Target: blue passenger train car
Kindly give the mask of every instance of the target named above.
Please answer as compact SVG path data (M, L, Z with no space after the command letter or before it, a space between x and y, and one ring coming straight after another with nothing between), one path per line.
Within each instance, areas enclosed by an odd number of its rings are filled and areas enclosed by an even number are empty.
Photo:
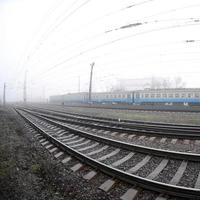
M133 91L113 92L92 93L92 102L97 103L115 103L138 104L170 104L168 105L175 104L180 104L189 105L187 104L195 105L200 104L200 89L198 88L181 88L179 89L149 89ZM87 92L83 92L81 93L68 93L70 94L51 96L50 98L50 102L53 103L59 104L63 104L71 102L82 103L88 103L89 99L88 94Z

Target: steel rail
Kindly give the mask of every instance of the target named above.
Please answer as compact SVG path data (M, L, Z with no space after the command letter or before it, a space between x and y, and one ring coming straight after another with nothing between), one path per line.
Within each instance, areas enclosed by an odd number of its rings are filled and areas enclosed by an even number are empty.
M182 138L187 139L185 138L192 139L199 139L200 137L200 129L199 131L189 130L182 128L181 130L179 129L169 129L166 127L164 131L162 130L163 132L160 131L161 128L147 128L144 126L146 125L140 125L140 128L130 125L126 123L112 122L103 120L91 119L73 116L64 115L56 114L54 115L59 117L63 116L65 119L58 118L60 119L58 120L65 122L69 122L73 123L72 121L67 119L68 117L78 120L82 120L85 122L79 122L81 121L73 122L77 124L84 125L88 125L95 128L96 127L98 127L104 129L108 129L114 131L120 132L133 133L133 132L139 134L139 135L144 134L150 136L148 135L160 136L164 136L171 137ZM42 115L52 119L56 119L56 117L52 116L46 114L40 113L40 115ZM102 123L101 125L99 124L91 124L92 122L95 123ZM36 112L41 112L40 110ZM103 125L103 123L105 124L107 125ZM145 130L144 130L145 128L147 129ZM26 110L28 109L23 109Z
M31 111L24 111L30 114L48 122L63 129L68 130L82 136L93 140L96 141L120 148L124 149L125 150L138 152L142 153L149 154L161 157L167 157L176 159L181 160L200 161L200 154L183 152L179 152L175 151L160 149L149 147L133 144L108 138L101 136L96 135L89 133L86 131L80 130L64 124L58 121L52 120L30 112Z
M113 118L100 117L92 116L76 113L72 113L60 111L56 111L51 109L37 108L34 109L41 111L41 109L44 110L54 112L55 115L62 115L60 114L66 115L64 116L70 115L70 117L74 117L87 120L96 121L96 120L104 122L111 123L111 122L120 125L126 125L128 126L135 125L139 127L141 124L143 129L145 127L143 126L161 128L163 131L166 127L168 131L169 129L169 128L176 130L187 131L187 129L190 131L199 131L200 134L200 126L198 125L180 124L167 123L159 122L140 121L134 120L122 120L121 118L119 123L119 119Z
M71 148L62 142L50 135L44 130L42 128L38 127L36 123L33 122L17 110L16 110L19 115L23 118L32 126L46 138L52 142L55 145L61 149L68 154L70 154L75 157L79 160L104 173L112 177L131 184L136 184L140 187L161 193L165 193L171 195L187 198L195 198L195 199L200 197L200 189L190 188L174 185L172 185L140 177L136 175L131 174L115 168L111 166L107 165L87 156Z
M184 129L191 128L195 129L200 130L200 125L181 124L170 123L164 122L166 123L160 122L143 121L135 120L130 120L120 119L120 123L140 124L145 125L143 124L148 125L160 126L173 127L179 127ZM41 109L43 110L50 111L56 113L67 115L70 115L76 117L82 117L88 119L90 118L94 120L96 119L110 121L115 122L119 122L119 120L118 118L114 118L100 117L89 115L77 113L66 112L62 111L57 111L47 108L36 107L33 109L37 109L41 111Z
M114 110L129 110L140 111L157 112L171 112L188 113L199 113L200 111L198 107L198 111L195 106L188 108L185 107L185 109L178 107L180 108L175 108L171 107L171 106L167 108L165 107L153 107L155 108L148 107L144 108L138 107L139 106L133 108L133 105L124 106L120 105L113 105L111 104L106 107L107 106L102 106L100 103L100 106L94 104L92 105L88 104L80 105L69 105L65 104L64 106L66 107L70 107L87 108L101 109ZM63 105L57 104L52 104L50 105L54 105L58 106L63 107Z

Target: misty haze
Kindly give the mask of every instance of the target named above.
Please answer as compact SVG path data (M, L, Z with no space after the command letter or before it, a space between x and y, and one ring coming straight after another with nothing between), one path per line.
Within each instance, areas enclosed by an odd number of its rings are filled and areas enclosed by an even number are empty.
M37 199L66 200L70 199L79 200L91 199L126 200L159 200L200 199L200 65L200 0L123 0L67 0L0 0L0 200L29 200Z

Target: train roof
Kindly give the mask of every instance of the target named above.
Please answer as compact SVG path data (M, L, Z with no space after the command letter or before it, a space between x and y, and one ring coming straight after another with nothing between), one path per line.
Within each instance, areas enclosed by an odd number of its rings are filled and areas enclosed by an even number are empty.
M96 95L100 94L104 95L109 94L125 94L135 92L140 92L138 93L147 92L156 92L154 93L159 92L200 92L200 88L175 88L159 89L153 89L147 88L143 90L126 91L122 91L106 92L92 92L92 95ZM49 97L58 97L67 95L71 96L69 95L88 95L88 92L82 92L78 93L68 93L60 95L53 95Z
M138 92L200 92L200 88L173 88L159 89L151 89L147 88L143 90L138 90Z

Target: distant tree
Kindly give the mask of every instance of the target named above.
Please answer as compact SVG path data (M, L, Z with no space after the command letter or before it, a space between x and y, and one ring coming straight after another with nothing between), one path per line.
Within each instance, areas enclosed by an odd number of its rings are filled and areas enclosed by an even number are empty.
M153 89L157 89L161 88L162 84L161 81L154 77L153 76L151 81L150 88Z
M114 85L116 86L112 86L110 89L110 92L121 92L126 91L125 87L121 85Z
M181 88L185 87L185 81L184 83L181 77L175 77L174 80L175 88Z
M169 78L165 78L162 82L162 88L167 89L167 88L171 88L171 84L172 86L170 79Z

